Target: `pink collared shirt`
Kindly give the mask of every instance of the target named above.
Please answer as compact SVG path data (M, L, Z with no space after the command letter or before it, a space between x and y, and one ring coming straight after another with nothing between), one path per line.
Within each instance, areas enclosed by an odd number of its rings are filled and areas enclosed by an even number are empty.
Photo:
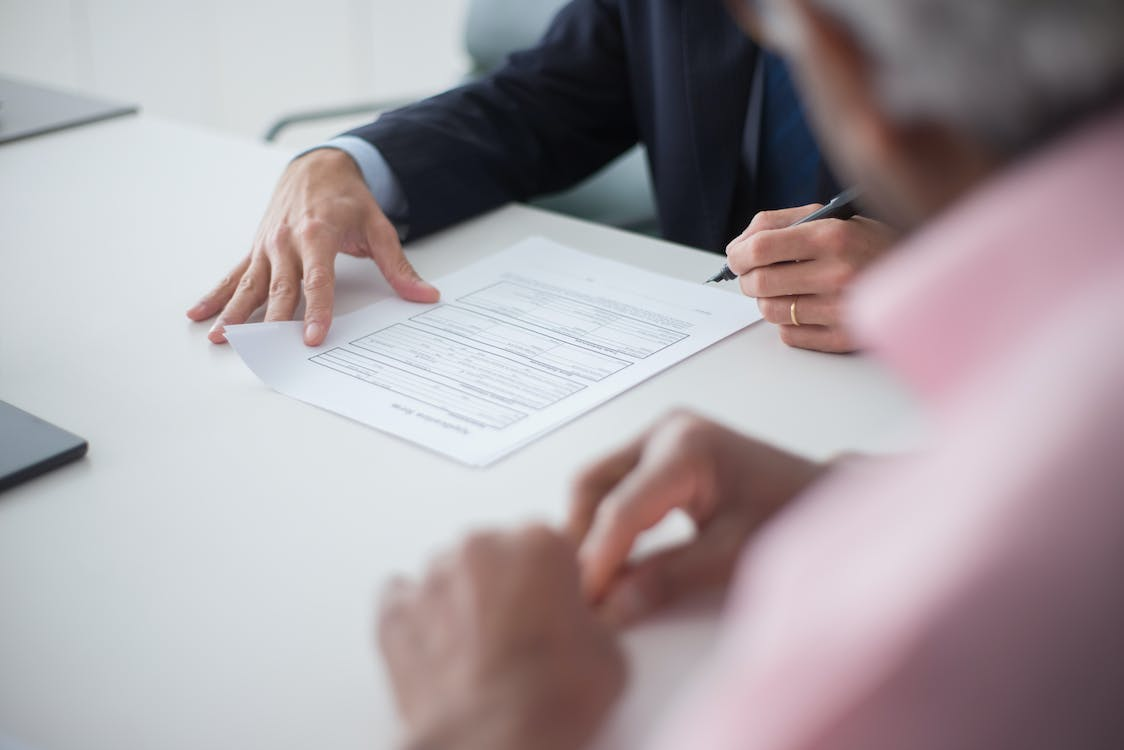
M1057 750L1124 747L1124 109L1023 162L963 200L873 271L854 294L854 321L869 348L919 392L935 425L931 443L914 457L846 463L778 518L747 551L734 585L717 653L656 745L667 750Z

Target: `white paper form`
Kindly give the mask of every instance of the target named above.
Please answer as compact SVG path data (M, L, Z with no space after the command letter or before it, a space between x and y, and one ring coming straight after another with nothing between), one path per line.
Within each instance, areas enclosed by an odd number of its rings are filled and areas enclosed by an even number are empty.
M443 300L427 306L392 298L336 319L324 345L310 349L302 344L300 322L268 323L227 327L227 338L248 366L266 383L280 392L404 438L471 465L484 466L761 318L754 301L699 284L692 284L575 250L542 238L532 238L436 281Z

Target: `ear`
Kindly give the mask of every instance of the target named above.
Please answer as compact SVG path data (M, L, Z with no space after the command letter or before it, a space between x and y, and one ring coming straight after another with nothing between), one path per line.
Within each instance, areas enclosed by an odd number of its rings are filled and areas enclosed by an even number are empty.
M759 18L756 13L751 11L748 4L745 0L724 0L726 9L744 33L760 45L769 46Z
M838 160L849 161L846 154L861 150L864 160L876 156L881 159L894 152L898 139L896 128L884 115L876 98L873 74L874 67L858 42L848 29L830 16L801 0L792 4L794 14L798 15L791 44L798 46L790 57L796 61L796 71L806 104L817 124L825 146L831 149L839 140L845 128L846 152L834 154Z
M925 124L902 124L889 117L878 99L874 65L856 38L846 26L803 0L792 1L794 37L785 41L797 63L796 71L806 104L819 133L821 146L838 172L847 180L865 184L879 214L904 226L916 224L927 211L919 204L928 202L909 188L916 186L919 174L931 177L933 167L948 161L948 134Z

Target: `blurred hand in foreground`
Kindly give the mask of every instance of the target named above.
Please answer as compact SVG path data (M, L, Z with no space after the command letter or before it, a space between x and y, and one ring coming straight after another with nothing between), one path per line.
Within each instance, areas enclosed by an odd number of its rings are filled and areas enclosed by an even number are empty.
M624 687L625 667L622 653L609 628L597 619L582 597L574 548L566 538L543 527L532 527L519 532L476 534L453 551L437 558L420 584L397 579L387 586L380 617L379 638L411 749L501 750L505 749L574 750L587 744Z
M672 414L628 445L584 471L576 483L570 510L569 532L579 543L584 593L612 624L624 625L648 615L692 593L726 586L742 551L752 534L780 509L823 473L825 467L779 450L690 414ZM693 540L631 564L628 559L638 537L676 509L685 511L697 528Z

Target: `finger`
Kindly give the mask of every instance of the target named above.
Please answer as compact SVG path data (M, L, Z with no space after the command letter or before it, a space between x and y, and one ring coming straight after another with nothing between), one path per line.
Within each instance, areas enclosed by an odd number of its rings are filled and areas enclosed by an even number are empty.
M407 617L412 601L417 597L417 585L412 583L402 576L396 575L385 583L379 596L378 613L378 642L387 657L391 658L401 644L404 637L409 635L411 628L407 627Z
M801 326L811 325L824 326L838 326L842 324L843 311L842 294L828 294L824 295L798 295L778 297L764 297L756 300L765 320L771 323L781 325L793 325L794 310L793 306L795 302L795 317Z
M249 267L251 260L251 254L242 259L221 282L202 298L191 308L186 313L189 318L197 322L208 319L220 311L227 303L233 295L241 278Z
M674 508L688 505L698 485L696 475L683 461L661 461L647 466L643 462L629 474L605 497L579 550L579 558L582 567L583 591L595 602L604 595L609 583L626 562L638 536L658 523Z
M482 571L486 572L496 567L496 563L502 553L504 546L505 533L493 530L473 531L461 541L455 552L457 560L457 567L471 573L475 571Z
M418 587L402 575L394 575L384 583L379 596L379 609L380 615L392 613L400 609Z
M567 534L574 543L580 545L585 538L591 527L599 505L609 491L619 483L636 465L642 453L643 436L584 470L574 482L567 522Z
M576 554L576 546L569 537L548 525L541 522L530 522L518 529L511 537L513 541L519 545L524 552L545 560L553 558L566 561L572 560Z
M822 204L810 204L805 206L792 208L758 212L743 232L729 244L732 245L741 240L760 232L788 227L820 208Z
M780 325L779 330L782 341L790 347L830 353L850 353L859 350L858 342L847 332L846 327L838 326L822 326L802 325L798 327L790 325Z
M760 231L737 240L727 248L728 264L735 273L742 275L755 268L781 263L829 258L842 259L848 257L847 248L853 248L859 241L858 223L830 219Z
M431 623L428 613L419 611L418 586L399 576L395 576L385 585L381 594L378 618L377 641L388 670L398 713L405 718L409 718L413 701L408 698L416 692L419 667L420 651L419 645Z
M272 277L270 282L267 307L264 320L268 322L291 320L299 303L301 283L300 265L294 250L287 239L278 238L278 244L274 249L271 258Z
M404 299L415 302L428 303L438 302L440 295L439 291L420 276L406 257L395 229L385 217L380 215L373 219L367 233L367 238L371 257L395 292Z
M723 587L730 581L748 533L734 533L734 528L714 526L707 530L715 532L701 535L692 542L657 553L640 562L615 581L598 610L604 620L618 627L630 624L663 610L691 595Z
M303 272L303 286L306 302L306 309L304 319L304 343L309 346L318 346L323 342L330 328L334 304L334 293L335 279L332 253L327 256L313 255L306 262Z
M261 260L259 255L259 259L254 260L238 282L234 295L224 309L208 335L212 343L226 343L225 326L244 323L264 302L268 294L269 269L268 262Z
M754 268L739 277L739 285L743 293L752 298L778 297L790 295L835 294L844 291L853 280L855 271L844 262L834 258L813 260L800 263L781 263Z
M334 262L337 254L341 249L339 233L330 225L322 221L308 221L297 234L302 275L302 286L306 303L304 322L304 343L309 346L318 346L323 342L331 325L334 302L335 274Z
M570 537L556 529L541 523L533 523L520 530L516 537L529 561L536 571L541 571L559 587L555 590L555 596L564 595L580 605L584 605L580 582L580 571L577 558L577 546Z

